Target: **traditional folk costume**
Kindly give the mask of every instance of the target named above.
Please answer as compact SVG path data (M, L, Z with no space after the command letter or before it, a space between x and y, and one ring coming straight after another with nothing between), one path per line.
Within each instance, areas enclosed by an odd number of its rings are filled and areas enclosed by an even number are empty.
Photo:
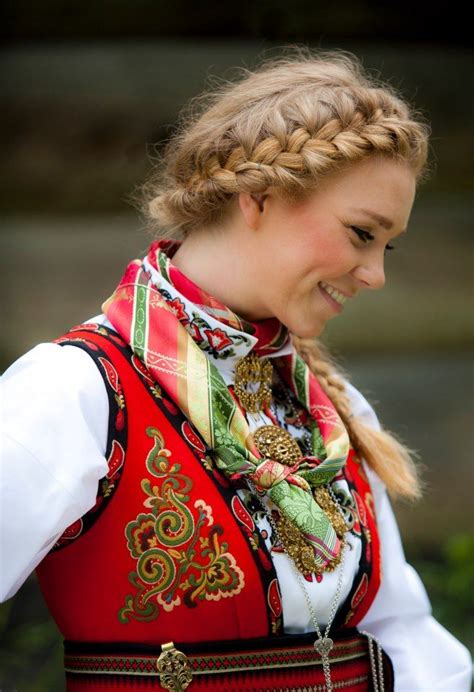
M38 547L35 560L23 566L23 573L35 567L46 601L64 637L68 691L121 689L260 690L346 689L350 690L431 689L415 685L423 676L423 665L409 663L392 626L374 624L403 614L403 608L420 621L421 641L436 638L455 656L442 672L453 686L439 688L468 690L467 651L429 616L429 602L417 575L404 561L398 534L381 481L356 454L336 409L297 352L285 327L275 318L249 323L197 286L171 263L178 241L154 241L145 259L131 262L112 297L103 306L105 316L78 326L56 340L54 347L79 353L91 377L102 378L108 426L106 445L90 422L89 433L68 439L83 454L91 453L87 473L76 482L77 494L89 497L87 509L78 513L78 496L73 520L66 524L66 512L61 517L63 530ZM395 589L390 564L391 548L406 573ZM57 464L50 472L69 495L73 486ZM406 586L406 592L393 604L389 599ZM391 530L380 528L380 510Z

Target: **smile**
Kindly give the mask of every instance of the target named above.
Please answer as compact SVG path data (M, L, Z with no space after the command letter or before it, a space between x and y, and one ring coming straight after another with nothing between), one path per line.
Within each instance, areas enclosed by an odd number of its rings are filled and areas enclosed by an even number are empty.
M346 296L339 291L333 287L326 283L322 281L318 283L319 287L341 306L344 305L347 300L347 296Z

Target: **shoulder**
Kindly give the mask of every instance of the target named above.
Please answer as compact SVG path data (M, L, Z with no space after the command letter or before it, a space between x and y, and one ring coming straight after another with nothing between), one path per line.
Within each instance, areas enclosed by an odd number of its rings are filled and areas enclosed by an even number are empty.
M95 439L99 449L105 452L109 403L107 393L102 376L93 360L83 349L70 345L61 345L54 343L40 343L21 356L5 371L0 379L0 384L5 404L2 415L4 431L14 439L21 441L34 429L38 435L41 429L55 429L62 425L84 431L87 428L88 435Z
M2 493L2 533L0 551L5 556L0 573L0 599L4 600L14 594L30 573L51 548L65 529L95 506L99 480L107 474L109 467L106 456L109 410L107 391L97 366L87 352L75 346L55 343L40 343L17 359L4 373L0 380L1 415L0 420L0 473ZM25 527L31 528L25 541Z
M102 380L93 361L84 350L71 345L61 345L54 343L40 343L18 358L3 374L1 378L2 386L13 394L15 390L20 394L24 393L26 389L32 392L42 392L42 398L53 393L62 397L69 398L86 395L101 397L104 388Z
M68 344L63 345L52 342L44 342L35 346L21 356L8 367L0 378L2 389L9 394L9 409L17 397L23 398L28 392L30 400L36 395L40 396L43 408L54 399L60 405L61 401L86 400L88 404L95 400L107 404L107 398L103 380L93 360L84 349ZM102 324L107 320L102 314L86 321Z

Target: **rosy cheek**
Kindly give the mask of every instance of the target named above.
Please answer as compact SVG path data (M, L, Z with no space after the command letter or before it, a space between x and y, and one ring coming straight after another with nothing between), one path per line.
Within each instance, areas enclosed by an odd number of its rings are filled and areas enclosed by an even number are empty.
M294 245L299 255L309 260L315 265L323 266L336 263L341 260L341 238L339 229L334 227L334 220L330 217L322 214L315 218L314 211L310 208L301 207L298 211L293 222L298 231L293 238Z
M336 276L347 271L345 262L341 252L341 247L328 240L327 238L319 238L312 247L310 252L306 251L304 263L310 266L315 274L325 273L329 276Z
M317 247L314 254L320 261L323 264L327 265L337 263L341 261L341 247L335 244L329 240L319 240Z

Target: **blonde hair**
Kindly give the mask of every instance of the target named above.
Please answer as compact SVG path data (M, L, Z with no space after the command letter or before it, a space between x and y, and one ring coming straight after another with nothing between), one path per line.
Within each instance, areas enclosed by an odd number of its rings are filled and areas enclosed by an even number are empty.
M427 163L430 126L395 91L393 87L368 74L357 57L348 51L312 51L306 48L293 47L278 58L264 61L254 72L243 68L237 80L220 82L217 87L192 100L182 115L178 129L168 142L150 177L131 197L143 214L154 237L182 239L196 229L217 224L225 219L231 201L239 192L262 193L270 187L287 201L298 201L311 193L326 176L369 157L388 157L410 166L419 185L429 174ZM318 378L337 408L347 426L354 447L377 473L393 497L418 498L422 487L409 449L387 431L375 431L350 414L350 405L341 374L320 342L293 336L296 348Z

